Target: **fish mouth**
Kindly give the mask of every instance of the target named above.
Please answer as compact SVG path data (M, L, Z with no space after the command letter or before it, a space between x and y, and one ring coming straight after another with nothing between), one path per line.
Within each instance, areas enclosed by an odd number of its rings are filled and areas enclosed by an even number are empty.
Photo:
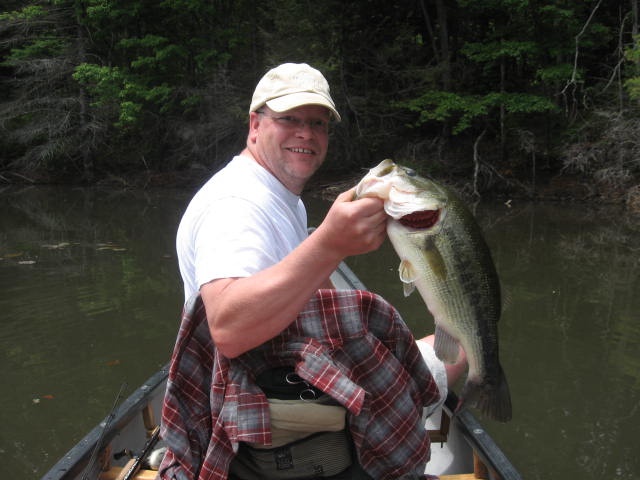
M435 210L428 210L418 211L402 216L397 220L404 226L416 230L423 230L431 228L438 223L440 216L440 208Z

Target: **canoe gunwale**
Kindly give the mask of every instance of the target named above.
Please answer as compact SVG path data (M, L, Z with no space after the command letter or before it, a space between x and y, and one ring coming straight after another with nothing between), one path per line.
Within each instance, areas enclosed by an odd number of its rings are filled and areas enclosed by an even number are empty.
M99 442L98 451L103 449L138 415L154 396L159 388L164 389L169 370L169 363L167 363L117 407L116 411L109 414L81 440L64 455L45 475L41 480L59 480L80 477L84 470Z
M473 450L492 474L492 478L503 480L522 480L521 475L494 440L471 412L465 409L453 415L459 399L455 393L449 391L444 407L454 423Z

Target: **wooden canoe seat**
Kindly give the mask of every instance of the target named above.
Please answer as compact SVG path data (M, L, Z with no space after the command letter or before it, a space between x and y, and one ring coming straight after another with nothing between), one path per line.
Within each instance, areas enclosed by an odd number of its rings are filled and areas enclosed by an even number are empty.
M102 472L99 477L99 480L116 480L123 471L123 467L111 467L108 471ZM472 472L467 474L440 475L439 480L479 480ZM136 480L154 480L158 472L153 470L140 470L133 479Z
M127 469L126 468L113 466L107 470L102 472L99 476L99 480L116 480L122 475L124 475ZM157 477L158 471L153 470L140 469L133 478L135 480L153 480Z
M478 480L478 477L474 476L476 475L472 473L468 473L464 474L441 475L440 474L439 479L440 480Z

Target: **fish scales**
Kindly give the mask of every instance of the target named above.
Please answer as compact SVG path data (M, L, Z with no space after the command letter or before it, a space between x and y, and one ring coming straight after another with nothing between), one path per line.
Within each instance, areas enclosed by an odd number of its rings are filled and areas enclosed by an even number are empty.
M466 404L474 406L493 419L507 422L511 417L511 400L505 376L499 361L497 324L501 311L500 285L490 251L472 214L453 193L429 179L420 177L412 170L386 159L362 178L356 189L356 197L376 196L385 200L385 210L390 216L387 226L387 233L401 261L399 272L407 296L416 288L425 302L436 323L435 353L444 361L455 362L459 345L465 350L469 367L467 378L461 392L458 410Z

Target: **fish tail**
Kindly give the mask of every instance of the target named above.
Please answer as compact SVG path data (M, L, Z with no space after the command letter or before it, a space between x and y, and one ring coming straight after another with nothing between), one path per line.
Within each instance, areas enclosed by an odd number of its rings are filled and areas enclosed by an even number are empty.
M456 414L467 405L471 406L476 408L489 418L497 421L504 422L511 420L512 416L512 406L510 393L506 377L500 366L496 382L488 382L490 381L478 382L468 378L464 385L455 412Z

